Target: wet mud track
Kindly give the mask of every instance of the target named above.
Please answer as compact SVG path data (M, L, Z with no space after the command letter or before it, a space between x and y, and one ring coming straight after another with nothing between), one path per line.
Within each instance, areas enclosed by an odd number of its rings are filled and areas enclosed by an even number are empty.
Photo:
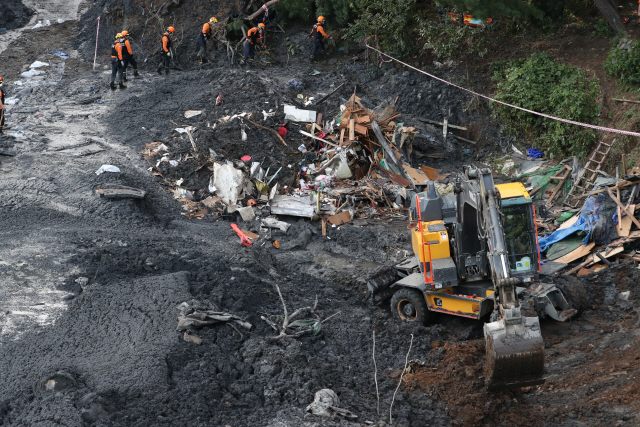
M0 184L2 224L0 258L2 312L0 319L0 424L9 426L90 425L119 426L175 425L230 426L372 425L384 425L413 333L410 369L393 403L394 426L453 425L635 425L638 412L638 271L627 265L583 280L594 289L587 313L571 324L543 323L549 378L545 385L516 392L486 393L482 376L483 355L481 323L439 315L432 326L420 327L396 323L386 307L371 306L360 279L376 265L390 265L402 259L410 248L409 234L398 232L399 224L342 225L321 236L319 224L293 218L287 234L274 231L283 249L267 245L242 248L227 219L188 220L162 180L153 176L140 152L148 142L162 141L175 151L191 145L173 130L180 125L198 123L197 143L234 159L244 154L295 165L299 160L295 138L287 148L264 132L249 128L247 141L240 140L240 125L210 129L219 117L252 111L261 120L261 109L281 107L288 80L309 73L309 64L286 69L229 70L225 68L172 74L167 78L143 72L143 79L131 81L126 91L106 91L107 75L84 72L59 80L55 86L39 85L12 109L12 123L21 123L23 136L2 139L2 148L15 152L14 160L0 164ZM362 100L376 106L398 91L420 104L418 93L437 93L443 90L410 74L386 71L367 82L360 66L346 66L315 79L305 77L305 91L327 93L336 79L345 77L362 91ZM176 329L180 303L190 301L243 317L254 326L247 332L222 324L191 331L202 339L201 346L185 340ZM290 311L318 302L316 316L325 320L320 337L281 338L260 318L283 313L276 283ZM360 416L356 422L307 416L304 410L321 387L334 389L344 407ZM146 199L111 201L99 198L94 190L107 185L123 185L146 190ZM375 330L380 412L374 381L372 335ZM351 88L322 108L333 115ZM103 163L119 166L121 174L94 174ZM193 122L182 117L187 109L205 111ZM395 83L380 94L373 89L390 79ZM216 108L213 100L222 92L224 104ZM80 104L98 95L101 103ZM239 223L256 232L257 223ZM630 290L628 301L618 296ZM410 115L411 104L400 108ZM184 170L169 176L177 180Z

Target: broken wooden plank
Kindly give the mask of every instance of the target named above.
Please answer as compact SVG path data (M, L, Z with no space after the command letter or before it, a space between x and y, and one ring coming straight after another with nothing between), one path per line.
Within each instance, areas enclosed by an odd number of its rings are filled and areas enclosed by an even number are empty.
M622 246L611 249L607 254L606 251L600 253L600 255L604 257L605 259L621 253L624 252L624 248ZM592 253L584 259L590 263L595 264L596 264L600 262L600 258L594 253Z
M573 169L566 165L564 165L562 169L566 171L564 175L560 180L559 178L559 182L556 187L553 191L551 195L548 199L545 206L549 206L553 204L553 200L554 200L558 193L562 188L572 171L572 170ZM553 176L552 179L554 178Z
M553 261L555 262L566 263L570 263L587 255L591 253L591 250L595 247L595 243L591 242L586 246L580 246L574 250L563 256Z
M318 137L307 132L300 130L299 132L304 135L311 138L315 139L332 146L334 147L338 147L339 149L339 146L324 139Z
M345 128L341 129L340 138L339 142L341 146L343 144L344 140L345 129L343 129Z
M461 137L452 133L449 133L450 136L452 136L457 139L468 143L475 144L473 145L477 144L477 142Z
M244 235L253 240L258 239L259 237L259 235L257 234L244 229L241 229L241 231Z
M367 135L368 131L367 127L359 124L355 124L354 122L354 128L355 132L361 135Z
M429 182L429 177L421 170L413 168L409 166L403 164L403 166L408 175L415 185L425 185Z
M317 116L316 121L315 123L320 127L321 127L321 123L323 115L322 113L318 113Z
M635 100L631 100L615 98L611 98L613 101L624 102L640 104L640 101Z
M624 207L624 206L620 201L613 193L610 187L609 188L608 186L607 191L610 197L631 219L638 228L640 228L640 221L637 220L632 212Z
M355 119L350 119L349 124L349 139L350 141L354 141L355 139Z
M422 119L420 118L417 120L435 125L444 126L445 123L432 120L428 119ZM460 126L450 124L447 119L447 127L466 131L468 130L468 128Z
M125 198L143 199L147 193L143 190L131 188L111 188L109 189L99 189L98 192L101 197L112 199L127 199Z
M616 229L618 233L619 237L628 237L632 226L632 219L627 215L619 219L619 225ZM636 208L636 205L631 205L628 207L631 212L635 212Z

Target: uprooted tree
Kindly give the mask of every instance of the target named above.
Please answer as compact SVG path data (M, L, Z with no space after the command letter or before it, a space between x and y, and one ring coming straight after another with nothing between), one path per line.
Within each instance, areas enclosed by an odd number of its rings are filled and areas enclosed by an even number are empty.
M626 32L622 22L618 13L614 7L609 0L594 0L595 5L600 11L606 20L615 32L621 34Z

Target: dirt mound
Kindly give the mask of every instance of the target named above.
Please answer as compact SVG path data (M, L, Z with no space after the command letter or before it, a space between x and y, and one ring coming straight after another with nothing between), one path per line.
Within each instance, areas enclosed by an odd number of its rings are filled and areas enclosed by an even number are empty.
M4 0L0 6L0 28L13 29L20 28L27 24L34 13L35 12L24 5L21 0Z

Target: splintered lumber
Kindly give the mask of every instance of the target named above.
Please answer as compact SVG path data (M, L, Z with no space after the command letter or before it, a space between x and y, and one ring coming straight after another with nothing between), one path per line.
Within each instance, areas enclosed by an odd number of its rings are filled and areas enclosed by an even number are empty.
M555 176L550 178L552 179L559 180L559 182L546 203L546 207L552 205L554 200L558 193L562 188L572 171L572 168L564 164L563 170L567 171L565 172L564 176L560 177Z
M476 142L459 136L452 133L449 133L450 136L452 136L457 139L468 143L475 144L473 145L477 144Z
M568 264L587 255L591 253L591 250L595 247L595 243L591 242L586 246L580 246L574 250L563 256L553 261L555 262L564 263Z
M299 132L304 135L311 138L315 139L332 146L335 147L339 148L339 146L324 139L318 137L314 135L304 131L300 130Z
M350 141L354 141L355 139L355 121L354 119L350 119L349 124L349 139Z
M367 135L367 127L359 124L354 124L354 128L355 132L361 135Z
M613 193L610 187L609 188L608 186L607 191L610 197L618 206L622 210L630 217L634 224L639 228L640 228L640 222L639 220L635 218L634 213L627 209Z
M619 219L619 226L617 230L619 237L627 237L630 235L630 231L632 226L632 219L627 215ZM629 205L628 207L631 212L635 212L636 205Z
M424 122L436 125L443 126L445 125L445 123L432 120L419 118L418 120ZM468 128L450 124L447 120L447 127L466 131L468 130Z
M344 140L345 129L343 129L345 128L341 129L340 138L339 143L340 141L340 145L342 145Z
M257 11L245 19L250 21L254 19L260 15L263 11L262 7L261 9L260 7ZM264 4L268 7L269 7L280 2L282 0L271 0L267 2Z
M632 185L638 184L638 182L624 181L620 181L619 183L614 186L608 188L615 188L613 189L620 188L624 188L629 186ZM599 190L595 190L581 196L579 197L586 197L597 194L603 193L607 191L607 189L601 189Z
M595 252L589 255L585 260L592 264L595 264L601 261L600 257L598 257L598 254L605 259L621 253L624 252L624 248L622 246L614 248L613 248L607 253L606 251L602 252Z

